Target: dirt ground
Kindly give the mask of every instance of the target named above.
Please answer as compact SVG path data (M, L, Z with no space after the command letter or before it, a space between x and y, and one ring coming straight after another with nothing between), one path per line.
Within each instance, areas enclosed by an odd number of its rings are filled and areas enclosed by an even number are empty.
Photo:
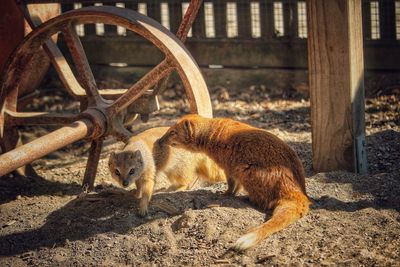
M400 107L398 90L378 97L367 99L366 112L369 174L359 175L343 171L320 173L313 173L311 166L311 130L309 114L310 102L297 94L273 95L264 87L252 87L241 92L230 92L220 87L213 90L212 98L215 115L230 117L268 130L286 141L298 152L307 172L307 191L313 202L310 213L295 224L265 240L257 247L243 254L232 252L229 247L247 230L264 222L270 215L254 207L244 196L236 198L221 195L227 187L223 184L202 187L199 183L190 191L155 194L147 217L142 218L137 215L137 202L130 192L120 189L114 185L108 172L107 163L109 153L123 145L111 139L106 141L99 166L95 192L88 194L82 192L80 185L84 171L88 146L81 142L51 154L46 158L37 161L33 164L41 177L3 177L0 181L0 266L137 266L142 265L175 266L179 265L198 266L276 265L337 266L400 266ZM188 111L187 106L174 91L167 91L162 102L162 110L153 115L148 124L138 124L132 128L136 131L161 125L170 125L179 115ZM48 108L58 110L57 103L63 100L62 95L46 100ZM44 133L43 129L25 128L24 139ZM157 187L162 188L168 185L166 181L157 181Z

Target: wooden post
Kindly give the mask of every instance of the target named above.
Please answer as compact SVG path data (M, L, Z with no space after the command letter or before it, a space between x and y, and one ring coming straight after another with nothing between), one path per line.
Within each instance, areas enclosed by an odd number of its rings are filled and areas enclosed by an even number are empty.
M308 44L309 73L311 108L313 166L315 171L329 171L343 169L362 173L367 171L365 144L364 93L364 77L362 25L361 6L361 0L308 0L307 7L309 33Z

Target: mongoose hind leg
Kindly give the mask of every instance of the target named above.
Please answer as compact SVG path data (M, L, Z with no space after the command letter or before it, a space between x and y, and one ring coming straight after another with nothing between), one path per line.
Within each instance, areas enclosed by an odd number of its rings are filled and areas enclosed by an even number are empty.
M237 196L240 192L242 188L242 186L239 181L234 179L231 177L227 177L227 181L228 187L227 191L223 194L228 195L230 195Z
M182 191L187 190L188 186L189 185L186 184L182 185L172 185L168 187L167 192Z

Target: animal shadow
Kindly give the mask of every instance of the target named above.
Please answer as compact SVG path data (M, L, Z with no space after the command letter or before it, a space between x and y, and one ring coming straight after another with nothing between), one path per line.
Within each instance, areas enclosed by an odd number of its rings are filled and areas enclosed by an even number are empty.
M19 233L15 233L0 237L0 255L15 255L45 247L51 248L55 247L64 246L66 242L85 239L100 233L112 233L125 234L143 224L147 223L160 218L166 218L180 215L189 209L205 209L215 206L223 206L240 209L251 207L246 198L238 198L227 196L207 190L202 189L194 191L189 191L155 194L149 208L149 216L142 218L137 214L138 200L134 198L132 193L118 189L106 189L98 193L88 194L81 194L61 208L49 214L44 225L40 228Z

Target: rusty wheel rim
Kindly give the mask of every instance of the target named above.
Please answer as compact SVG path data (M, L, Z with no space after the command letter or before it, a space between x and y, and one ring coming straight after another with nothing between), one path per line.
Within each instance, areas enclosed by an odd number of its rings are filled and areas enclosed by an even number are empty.
M65 124L86 122L87 126L83 127L80 135L73 137L75 141L84 137L92 139L93 160L88 162L94 162L91 167L96 168L99 154L101 150L102 140L106 135L114 135L125 141L128 135L114 120L115 116L140 97L147 90L172 71L176 70L184 84L192 113L196 113L208 117L212 117L212 109L207 87L199 68L188 51L177 37L155 21L145 16L131 10L107 6L89 7L67 12L42 24L28 35L22 44L17 48L3 72L2 79L2 89L0 93L0 143L3 153L14 148L7 147L8 139L15 138L7 133L18 134L15 129L16 125ZM164 53L165 59L137 82L112 103L104 99L98 89L79 38L74 29L75 24L86 24L88 23L101 23L124 27L128 30L133 31L152 43ZM68 93L78 100L83 98L87 99L87 109L77 116L66 116L62 114L23 113L17 111L18 91L25 74L33 67L30 65L33 54L42 46L48 54ZM50 39L56 32L64 35L67 45L79 74L76 78L59 49ZM180 28L178 35L183 41L190 26ZM62 147L62 142L66 145L73 142L72 137L69 141L60 141L57 147ZM201 1L193 0L193 10L199 7ZM29 162L35 159L39 153L32 152ZM193 17L185 16L184 20L193 21ZM46 148L47 153L56 149ZM88 128L88 133L83 132ZM28 162L27 156L24 162ZM94 175L89 173L88 177ZM88 165L86 170L90 169Z
M17 96L19 83L31 66L29 64L34 53L42 46L56 56L52 61L55 66L65 77L60 77L72 97L87 96L89 106L100 107L104 108L110 118L120 112L137 99L147 90L172 71L176 70L184 84L192 113L198 113L204 116L212 117L212 110L207 87L198 66L179 39L154 20L131 10L101 6L83 8L65 13L44 23L28 35L14 54L11 61L4 70L3 79L3 86L0 99L2 110L17 112ZM125 28L138 34L155 45L164 53L165 57L163 61L144 76L115 101L111 105L107 105L99 92L80 40L73 27L77 24L86 24L88 23L101 23L125 27ZM64 35L67 45L79 74L78 83L68 66L57 64L65 60L55 45L51 43L50 37L59 32Z

